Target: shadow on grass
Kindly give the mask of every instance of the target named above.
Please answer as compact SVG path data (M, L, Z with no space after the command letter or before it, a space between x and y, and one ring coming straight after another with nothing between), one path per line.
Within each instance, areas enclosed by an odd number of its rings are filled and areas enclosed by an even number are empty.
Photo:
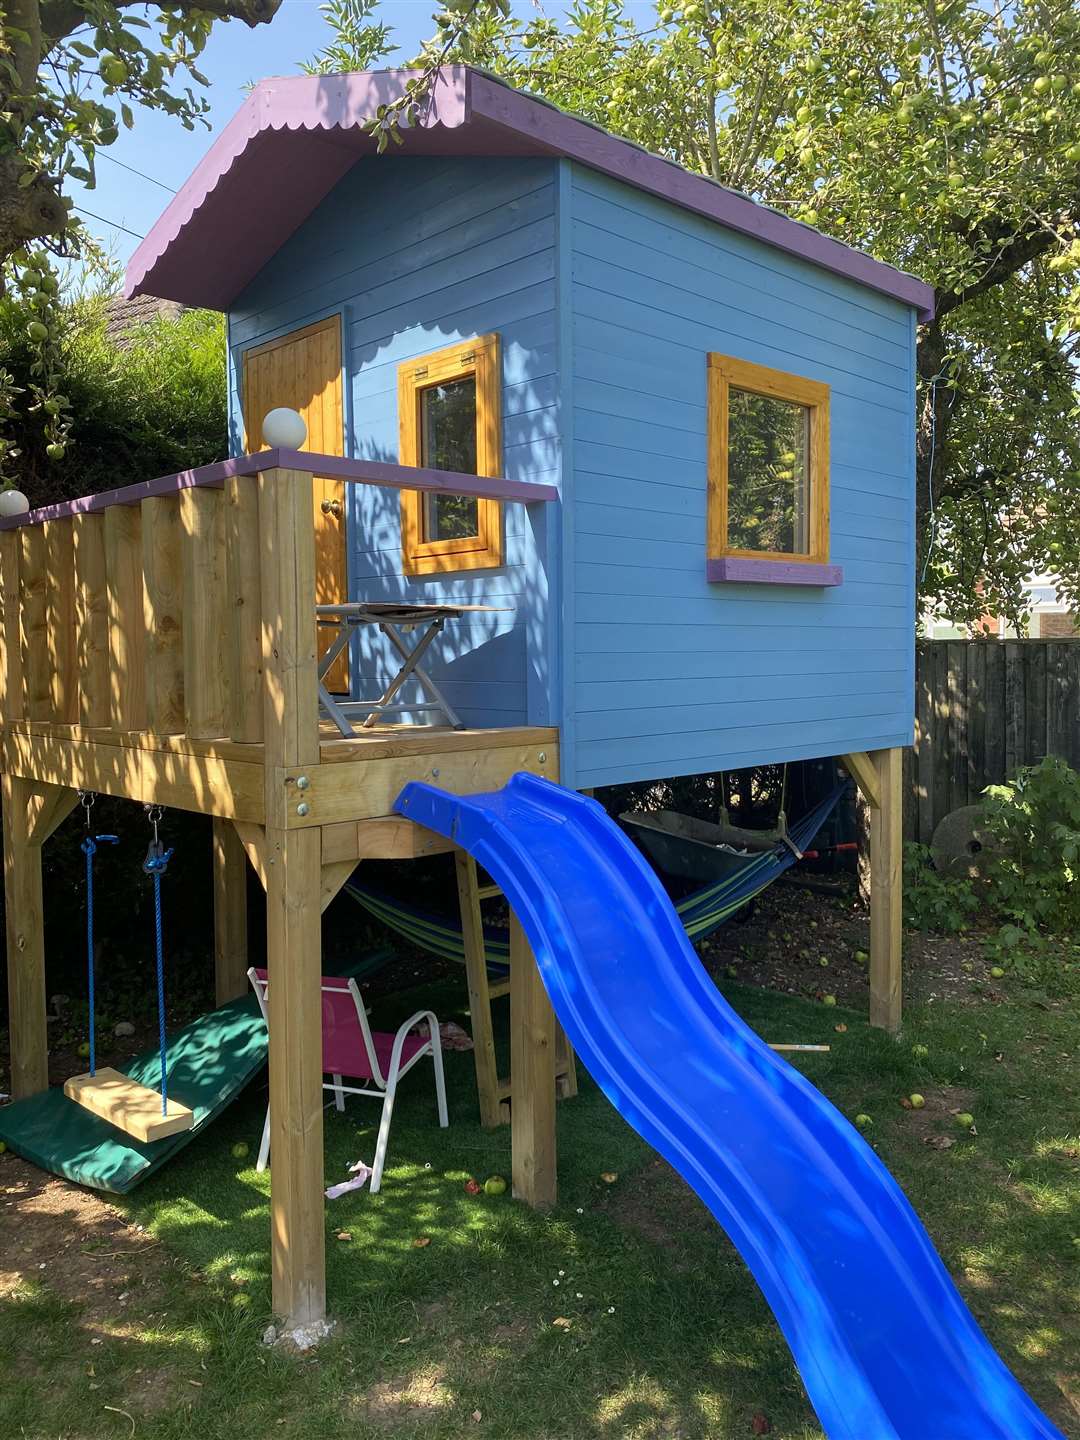
M755 1412L764 1411L780 1440L821 1436L784 1343L749 1274L719 1229L700 1220L682 1187L583 1076L581 1096L559 1109L560 1206L544 1217L504 1197L468 1196L464 1181L510 1171L509 1131L483 1132L478 1123L471 1054L448 1054L451 1129L437 1129L431 1075L421 1067L402 1084L382 1194L354 1192L328 1204L327 1288L340 1333L313 1357L299 1360L262 1351L256 1342L269 1313L268 1178L230 1152L238 1140L256 1149L266 1092L256 1089L167 1170L120 1203L208 1280L194 1300L178 1301L166 1329L146 1335L142 1367L204 1365L202 1390L186 1422L161 1414L140 1420L139 1435L159 1437L371 1436L397 1431L430 1440L465 1434L527 1440L707 1440L746 1435ZM1080 1335L1073 1234L1080 1205L1080 1170L1069 1138L1076 1111L1078 1065L1071 1016L1004 1007L988 1012L941 1006L918 1015L901 1044L868 1030L859 1016L763 992L734 989L729 998L766 1038L832 1043L830 1055L803 1057L802 1069L846 1112L873 1115L872 1140L906 1189L1002 1358L1066 1432L1077 1426L1074 1402ZM371 1158L379 1106L353 1098L344 1114L326 1111L327 1183L345 1177L349 1162ZM1035 1023L1058 1059L1037 1081L1024 1063ZM947 1106L951 1087L961 1087L975 1109L977 1135L961 1132ZM935 1086L941 1113L905 1113L898 1097ZM455 987L424 995L443 1019L461 1014ZM415 1007L416 994L394 997L375 1018L386 1027ZM32 1309L0 1322L62 1331L51 1311L34 1321ZM911 1055L916 1040L930 1049L925 1060ZM937 1149L929 1141L939 1133L955 1143ZM31 1296L14 1305L47 1304Z

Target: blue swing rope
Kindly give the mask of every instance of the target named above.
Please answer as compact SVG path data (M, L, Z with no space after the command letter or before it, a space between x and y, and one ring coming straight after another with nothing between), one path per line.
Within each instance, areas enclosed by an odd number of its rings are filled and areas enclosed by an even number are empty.
M155 948L160 1065L160 1086L162 1114L167 1116L167 1053L162 911L161 896L161 878L173 853L172 849L165 850L158 836L158 826L162 813L161 807L146 806L148 817L153 829L153 836L142 868L152 877L154 898Z
M89 1072L92 1078L96 1073L95 987L94 924L93 877L93 857L96 852L97 847L93 834L87 833L81 847L86 858L86 923L88 966L89 1046Z
M110 834L93 835L90 824L90 813L96 797L92 792L79 792L85 814L86 832L81 848L86 858L86 917L89 1025L89 1072L92 1078L96 1073L95 973L93 858L100 843L118 843L118 837Z

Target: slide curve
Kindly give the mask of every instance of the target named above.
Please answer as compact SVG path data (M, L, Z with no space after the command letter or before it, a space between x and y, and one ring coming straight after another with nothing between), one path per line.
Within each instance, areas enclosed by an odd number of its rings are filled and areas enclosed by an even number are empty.
M394 807L404 816L451 839L471 853L502 888L528 935L555 1010L583 1064L622 1115L691 1184L744 1257L785 1335L823 1427L836 1440L1064 1440L999 1359L958 1292L909 1201L870 1147L822 1094L756 1036L723 1000L697 958L663 888L635 847L595 802L537 777L518 774L499 792L458 797L419 783L407 784Z

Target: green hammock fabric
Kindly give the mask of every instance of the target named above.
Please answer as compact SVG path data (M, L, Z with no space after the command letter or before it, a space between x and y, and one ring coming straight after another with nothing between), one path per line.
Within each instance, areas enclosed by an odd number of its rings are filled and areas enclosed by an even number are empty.
M675 904L690 940L699 940L710 934L796 862L793 850L782 844L771 850L747 857L745 865L718 882L697 891ZM414 945L447 960L464 964L465 950L460 925L403 904L380 892L350 881L344 887L346 893L372 915ZM846 779L790 829L790 837L797 850L805 850L850 785ZM509 963L509 933L500 927L484 926L485 952L490 969L505 970Z

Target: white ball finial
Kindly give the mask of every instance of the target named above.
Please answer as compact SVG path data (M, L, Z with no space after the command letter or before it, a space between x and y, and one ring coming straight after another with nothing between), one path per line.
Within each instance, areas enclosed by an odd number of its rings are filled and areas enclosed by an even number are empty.
M16 489L0 490L0 518L8 518L27 514L30 508L28 499L24 493Z
M275 449L299 450L303 445L307 436L307 426L301 415L295 410L285 407L278 407L271 410L263 417L262 432L264 444Z

